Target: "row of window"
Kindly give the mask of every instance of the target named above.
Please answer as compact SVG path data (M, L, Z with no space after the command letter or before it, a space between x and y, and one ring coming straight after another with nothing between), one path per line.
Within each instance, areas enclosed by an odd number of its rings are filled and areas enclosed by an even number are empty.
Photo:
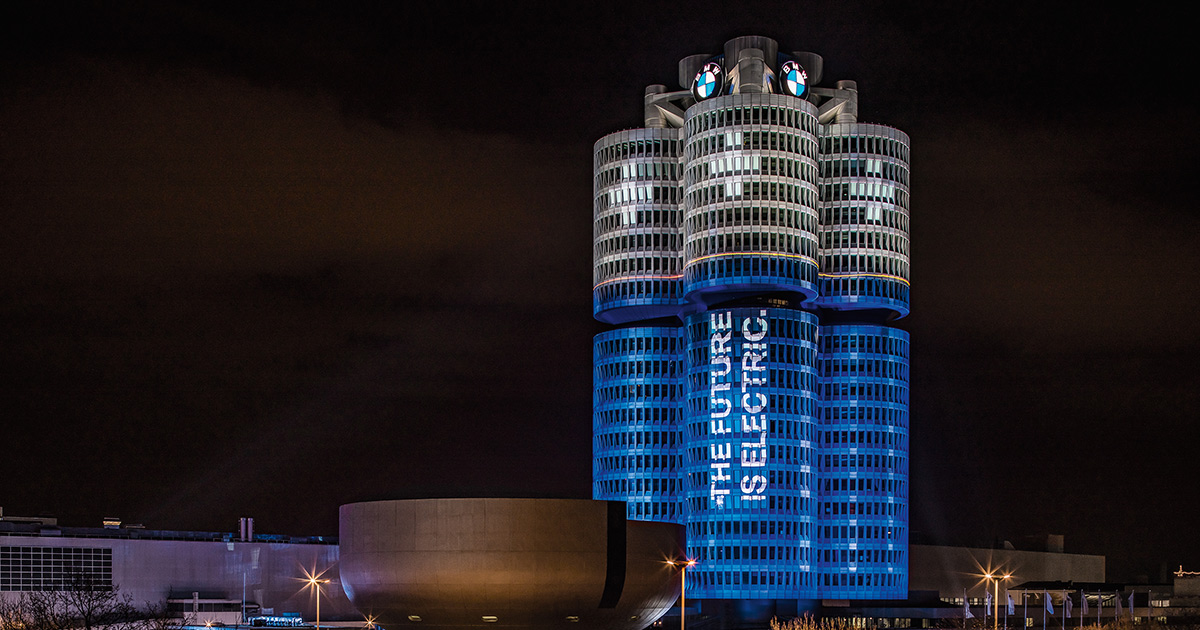
M674 257L652 256L632 256L606 260L598 263L595 268L595 278L599 283L616 276L636 273L641 274L681 275L678 273L679 261Z
M649 383L639 383L635 384L623 384L607 387L595 387L594 403L598 405L613 401L656 399L663 399L676 400L681 392L682 388L675 384Z
M774 269L782 265L794 265L802 263L816 270L817 245L815 237L810 233L742 232L696 235L685 244L685 266L691 266L696 258L734 253L752 253L757 255L732 257L718 261L717 273L721 275L728 273L735 275L786 275L787 270L782 273ZM770 253L803 257L800 261L795 260L781 261Z
M834 377L845 375L897 379L908 382L908 363L881 359L823 359L817 363L821 376Z
M889 573L873 573L865 570L865 572L822 574L819 579L821 586L832 587L896 587L905 586L906 580L903 574Z
M839 406L826 404L822 405L819 416L823 421L839 422L843 423L848 422L872 424L881 426L902 427L907 427L907 396L899 408L887 406L863 405Z
M822 493L832 493L875 494L886 494L886 490L883 477L831 477L823 479L821 485Z
M112 588L112 548L73 547L0 546L0 591L108 590Z
M676 404L670 404L666 406L654 405L624 406L612 409L598 410L594 413L594 420L598 426L648 425L658 425L662 424L676 426L683 411Z
M676 444L678 435L676 431L622 431L613 433L600 433L595 436L596 445L601 448L618 448L659 447L674 448Z
M801 389L807 392L815 392L817 385L817 375L813 372L804 372L793 370L784 370L768 369L764 381L758 385L762 388L785 389ZM710 379L708 370L700 370L689 374L688 382L693 392L706 392ZM807 349L800 349L806 352L810 350L815 357L815 350Z
M816 135L818 128L818 121L814 114L797 107L753 105L743 106L733 105L695 114L685 122L685 130L690 135L709 130L720 129L733 125L772 125L798 129Z
M873 297L903 303L906 309L909 296L909 286L903 282L889 278L867 277L834 277L836 278L822 278L820 302L836 302L839 298L848 297L856 299L864 297Z
M792 514L802 511L806 512L810 510L812 499L804 497L768 495L763 501L755 501L755 513L760 514L764 511L777 511ZM718 508L709 494L709 486L707 482L700 486L705 494L685 498L689 513L694 514L700 512L711 511Z
M825 430L820 433L822 446L846 444L854 446L860 445L866 447L876 446L890 448L904 448L907 442L905 434L892 431L850 430L839 430L831 431ZM859 489L857 486L851 489Z
M909 234L909 218L906 212L892 204L872 203L860 205L832 205L822 203L819 212L821 225L828 228L840 225L854 226L869 225L877 225L901 230L905 234Z
M820 347L822 352L860 352L882 354L907 358L909 345L905 333L893 329L878 327L878 332L886 334L844 334L835 332L831 328L820 340Z
M623 494L661 494L674 495L678 490L677 485L679 480L672 478L662 478L653 477L646 478L599 480L596 487L609 495Z
M635 139L619 141L607 146L598 149L595 155L595 162L599 167L618 160L641 157L678 157L680 146L680 140L671 138L652 138L650 139ZM669 133L678 133L671 130Z
M685 149L684 158L689 163L721 152L741 150L767 150L800 155L815 162L818 157L816 139L809 135L799 135L793 132L753 131L736 130L689 137Z
M910 162L909 146L904 142L892 137L885 137L877 135L836 135L831 133L821 135L819 142L821 154L826 155L848 153L855 153L870 154L895 158L906 163ZM887 128L887 132L898 133L900 132Z
M677 518L676 513L677 508L675 503L671 502L667 503L657 502L643 502L633 501L627 503L627 514L628 518L648 520L660 520L673 521Z
M826 230L821 233L819 239L822 249L845 248L865 248L886 250L902 255L907 256L909 252L909 239L901 233L842 229L840 230Z
M894 524L885 526L873 525L821 525L817 527L817 540L824 545L829 544L845 543L861 540L865 543L870 544L871 540L895 540L902 541L906 540L906 533L903 527Z
M685 174L685 185L689 187L697 183L712 178L736 175L746 176L751 175L759 176L763 175L793 178L815 183L818 179L818 169L812 161L792 158L765 156L758 154L737 154L727 153L707 161L693 162Z
M779 595L785 597L789 596L796 597L791 589L798 586L802 587L807 585L811 578L807 573L797 573L794 567L777 571L716 571L692 569L688 574L691 581L689 592L693 589L702 594L709 588L727 586L743 586L750 587L775 586L784 587L785 591ZM728 596L730 591L712 591Z
M780 291L785 287L790 290L800 292L808 298L816 297L817 277L816 266L811 259L781 254L763 254L755 256L745 256L734 253L714 254L710 258L689 264L684 270L683 285L687 290L708 287L735 288L748 283L776 285Z
M673 355L684 347L677 335L677 328L652 328L644 327L637 328L620 329L604 333L597 337L597 341L594 345L594 354L595 358L610 357L626 358L629 353L652 353Z
M729 520L724 518L719 520L706 519L694 521L687 524L688 540L721 536L768 536L772 538L787 538L802 537L806 538L810 536L810 523L792 519L784 520L776 520L767 518L748 520Z
M796 414L815 417L817 404L814 398L791 395L770 393L766 394L768 402L766 407L771 413L782 414ZM706 394L702 396L696 395L689 397L687 404L688 409L693 417L700 415L708 416L710 397Z
M820 515L825 516L897 516L898 505L894 503L880 502L836 501L822 501L819 505ZM872 526L864 526L869 530Z
M838 255L820 255L819 264L821 270L831 273L875 273L891 275L901 278L909 278L909 265L908 261L888 256L865 254L842 254Z
M821 472L836 472L840 469L845 470L853 469L864 472L899 472L905 470L906 458L896 455L883 455L875 453L831 453L825 452L817 458L818 462L822 462ZM899 494L899 490L895 486L901 483L898 479L885 480L887 487L886 492Z
M817 391L822 401L832 403L852 401L877 402L889 402L898 403L907 401L907 388L899 385L886 385L878 383L827 383L822 386L818 386Z
M689 188L685 196L687 207L694 208L704 205L731 201L752 200L799 204L815 210L818 202L816 190L808 187L787 182L748 180L734 180L720 183Z
M758 229L774 227L796 229L815 234L818 230L816 213L810 208L805 207L747 206L710 207L695 209L688 213L685 219L685 233L695 236L712 229L731 227L748 227Z
M795 561L808 559L800 557L808 554L812 549L788 546L750 545L738 545L702 546L697 549L698 553L695 559L701 562L712 560L772 560Z
M790 444L772 444L767 445L768 452L767 461L774 464L797 464L811 462L814 449ZM685 450L688 463L707 462L712 460L712 453L716 446L707 444L702 444ZM704 477L697 482L706 487L710 481L707 477L708 468L701 473ZM703 423L696 423L697 427ZM723 436L722 439L729 439Z
M903 550L893 549L872 549L868 548L848 549L827 549L817 551L817 560L821 563L875 563L896 564L900 563L904 555Z
M681 286L677 280L640 280L635 278L624 282L613 282L597 287L594 291L595 300L603 304L610 304L614 301L624 298L640 298L647 302L651 302L657 300L663 303L675 304L681 292Z
M617 208L608 214L598 213L594 225L594 237L598 237L621 229L630 230L638 228L668 228L676 233L681 224L682 208L655 208L638 206Z
M820 164L820 174L821 178L842 177L878 177L896 182L907 186L909 182L909 172L906 167L906 163L878 158L861 158L857 159L821 159Z
M634 360L609 363L600 363L595 365L594 374L597 379L609 379L622 376L645 377L673 377L682 370L678 361L648 361Z
M812 420L779 418L772 414L768 414L768 433L775 439L791 439L816 440L815 425ZM690 419L686 426L687 435L692 438L701 438L711 435L711 424L708 417L699 414Z
M641 230L635 232L624 231L620 233L602 237L596 241L595 252L597 258L619 253L638 251L677 252L682 242L681 235L677 232L669 232ZM678 260L678 255L669 257L673 260Z
M833 203L841 201L871 201L892 203L904 208L909 208L908 192L889 183L878 181L851 181L847 182L823 183L819 188L820 199L824 203Z
M617 184L625 181L648 180L656 180L678 182L680 174L678 160L673 160L668 162L658 161L641 161L625 162L597 172L595 182L596 187L602 187Z
M678 470L678 458L674 455L647 454L649 455L621 455L601 457L595 457L594 462L597 472L614 471L627 471L631 469L643 470L648 469L665 469L671 471Z
M659 186L645 185L643 186L624 186L603 191L596 199L596 212L600 213L610 208L632 204L655 204L678 205L681 197L681 188L675 185L669 186Z

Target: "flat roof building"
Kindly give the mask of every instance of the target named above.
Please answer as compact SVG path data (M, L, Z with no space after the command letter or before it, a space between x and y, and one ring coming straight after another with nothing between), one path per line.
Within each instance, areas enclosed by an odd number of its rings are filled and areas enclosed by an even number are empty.
M254 616L287 616L298 622L315 619L317 599L304 580L307 573L331 580L322 587L321 620L363 620L344 593L338 575L338 548L336 538L252 534L243 525L242 533L151 530L139 528L85 527L59 527L54 519L16 519L7 517L0 521L0 598L12 599L25 592L70 590L74 584L84 580L90 588L107 589L116 588L137 607L166 605L172 613L197 623L242 623Z

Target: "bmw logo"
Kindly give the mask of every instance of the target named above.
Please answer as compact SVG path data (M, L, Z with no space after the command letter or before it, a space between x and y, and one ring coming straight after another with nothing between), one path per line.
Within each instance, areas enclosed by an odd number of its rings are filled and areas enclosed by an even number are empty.
M694 97L697 101L706 99L721 93L725 82L725 75L720 63L710 62L704 65L694 78L691 90Z
M807 73L799 63L793 60L790 60L783 63L780 69L780 82L784 92L793 96L800 97L805 97L807 90Z

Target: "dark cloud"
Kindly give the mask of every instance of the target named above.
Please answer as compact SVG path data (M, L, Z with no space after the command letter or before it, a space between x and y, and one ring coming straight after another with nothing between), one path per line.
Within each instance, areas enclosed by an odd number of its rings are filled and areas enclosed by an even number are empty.
M1157 573L1158 563L1200 563L1200 549L1184 538L1197 490L1188 486L1197 380L1197 216L1191 193L1197 102L1178 83L1195 72L1185 23L1153 8L1121 15L1048 5L848 2L665 5L611 3L549 6L482 3L306 5L84 2L27 6L0 27L0 437L10 448L0 463L0 502L12 513L49 511L79 523L113 512L160 527L225 528L247 513L274 531L333 533L337 504L362 498L467 494L590 494L590 147L603 134L638 125L643 85L674 82L677 58L719 49L727 37L756 33L826 56L826 80L857 79L864 119L898 126L913 137L913 315L899 324L913 332L913 524L921 535L971 542L1047 530L1066 534L1068 549L1110 555L1110 574Z
M71 83L30 84L27 95L0 110L7 130L0 184L11 212L4 218L6 382L10 438L25 445L25 459L8 461L9 505L48 506L64 514L93 513L114 502L179 527L223 526L229 511L321 514L294 522L330 530L336 504L363 495L426 494L438 486L480 492L586 494L588 422L562 433L563 413L587 419L589 370L587 344L563 341L571 332L584 341L591 330L586 302L588 216L563 213L564 203L586 207L589 191L567 189L588 166L572 168L561 150L504 137L414 126L401 133L344 117L328 101L193 71L178 76L94 62L81 62ZM573 449L543 448L541 435L574 436ZM88 478L92 491L82 498L69 490L74 478ZM53 482L31 460L62 471ZM308 483L320 491L296 495Z

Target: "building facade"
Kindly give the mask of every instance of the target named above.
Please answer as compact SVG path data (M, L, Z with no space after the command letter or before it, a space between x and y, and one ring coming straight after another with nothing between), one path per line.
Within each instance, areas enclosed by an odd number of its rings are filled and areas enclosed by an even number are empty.
M894 128L857 122L857 87L849 80L821 88L822 59L811 53L784 53L767 37L739 37L726 43L722 54L694 55L679 62L680 92L655 84L645 90L645 127L610 134L596 142L594 156L594 317L611 327L594 339L594 498L627 501L628 518L685 524L689 556L698 563L688 572L688 597L709 600L903 599L908 589L908 333L889 324L909 312L908 137Z
M0 516L0 600L16 601L24 594L78 589L81 583L94 590L116 589L136 607L165 606L170 613L197 625L246 623L253 618L281 621L289 626L312 621L316 616L316 594L304 579L310 574L329 581L321 586L321 623L337 620L354 621L357 628L363 620L343 591L338 574L338 548L336 539L243 533L178 531L114 528L59 527L53 519L13 519Z

